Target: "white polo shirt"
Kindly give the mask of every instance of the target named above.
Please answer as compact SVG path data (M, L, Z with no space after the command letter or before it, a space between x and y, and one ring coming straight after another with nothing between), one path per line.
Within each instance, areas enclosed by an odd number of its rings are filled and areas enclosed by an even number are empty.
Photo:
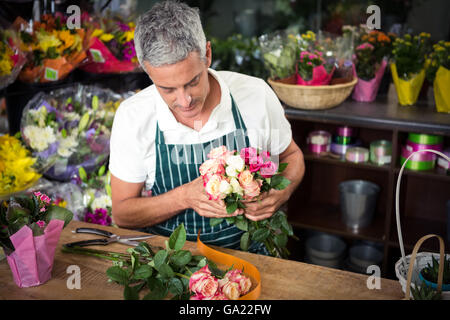
M236 130L232 113L230 91L246 126L251 147L269 151L274 157L285 151L292 139L292 134L290 124L285 117L284 110L276 95L264 80L239 73L209 69L209 73L218 81L221 91L221 101L213 110L206 124L198 132L178 122L156 89L155 85L150 86L122 102L116 113L112 129L110 144L110 158L109 169L114 176L126 182L135 183L145 182L146 190L151 189L155 180L156 164L155 141L156 127L157 121L167 144L194 144L207 142Z

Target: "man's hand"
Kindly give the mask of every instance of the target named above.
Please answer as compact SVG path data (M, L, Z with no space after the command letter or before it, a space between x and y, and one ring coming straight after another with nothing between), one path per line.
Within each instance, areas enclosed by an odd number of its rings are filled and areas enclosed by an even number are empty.
M194 180L182 186L183 190L183 200L187 207L191 208L196 211L199 215L210 218L224 218L239 215L244 213L243 209L237 209L234 213L230 214L227 213L226 206L223 200L209 200L209 199L204 189L203 180L201 176Z
M288 200L290 193L286 192L286 190L280 190L272 189L267 192L262 193L260 199L261 200L253 201L246 200L242 201L246 206L244 214L249 219L254 221L258 221L263 220L272 216L279 208L284 203Z

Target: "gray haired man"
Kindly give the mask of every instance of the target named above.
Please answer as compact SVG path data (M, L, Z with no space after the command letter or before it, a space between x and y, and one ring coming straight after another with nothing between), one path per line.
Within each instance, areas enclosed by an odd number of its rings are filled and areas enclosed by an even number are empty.
M117 225L129 228L139 228L146 231L167 236L181 223L185 224L188 240L194 240L200 228L202 242L232 248L238 248L242 231L225 221L213 227L209 223L210 218L228 217L223 200L209 200L204 190L203 180L199 175L199 167L207 158L208 151L215 147L224 145L230 150L239 150L250 146L268 151L280 161L290 164L283 173L292 183L282 191L272 190L264 194L261 201L246 203L246 208L236 210L233 215L245 214L249 219L257 221L270 217L290 196L302 179L304 172L303 154L292 138L292 132L279 100L271 89L263 80L238 73L211 69L212 51L211 44L205 38L198 11L182 3L169 1L158 3L138 19L135 32L135 44L138 60L154 84L122 102L116 114L112 132L110 161L113 219ZM153 191L151 197L140 197L143 188ZM265 247L251 247L249 251L265 253Z

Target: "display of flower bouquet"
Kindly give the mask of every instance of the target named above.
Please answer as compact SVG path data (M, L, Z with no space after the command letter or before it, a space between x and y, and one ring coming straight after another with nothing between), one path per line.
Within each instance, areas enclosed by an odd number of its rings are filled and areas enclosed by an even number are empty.
M98 19L99 23L93 23L88 26L92 32L92 36L88 50L88 63L81 67L82 70L93 73L117 73L139 71L141 70L137 58L134 43L134 34L135 26L134 22L128 22L120 18L109 19Z
M30 195L19 195L11 197L9 200L0 202L0 244L4 250L13 275L15 283L20 287L27 287L39 285L46 282L51 278L51 274L56 246L62 230L72 219L72 214L69 210L53 204L48 196L40 192L36 192Z
M46 176L54 180L67 181L82 167L89 173L103 164L109 155L109 140L116 107L124 99L125 95L119 95L107 89L103 89L95 86L86 86L78 84L72 86L55 90L49 93L39 93L28 103L24 110L21 122L21 135L27 146L32 150L33 154L39 161L48 163L52 166L45 172Z
M28 52L28 61L19 76L20 80L28 83L57 81L63 79L86 59L86 54L85 50L89 40L84 28L69 29L62 19L62 15L55 15L45 14L41 17L41 21L35 21L32 26L19 17L14 24L16 28L20 33L21 45L22 50Z
M36 158L31 156L31 152L26 148L18 138L7 135L2 135L0 138L0 199L24 190L30 187L38 181L41 176L40 170L42 169L36 162Z
M106 166L104 164L100 169L89 174L80 166L78 173L72 177L72 183L80 187L82 192L83 206L82 210L78 211L75 219L91 223L108 226L112 224L111 214L112 210L112 205L110 181L110 172L106 170Z
M227 150L225 145L211 150L206 161L200 166L199 170L204 182L205 190L211 201L221 199L225 202L228 214L235 212L238 208L245 209L244 200L251 201L257 201L263 193L272 189L281 190L289 185L290 181L281 175L287 164L283 163L279 166L271 161L270 153L266 151L260 152L256 149L251 147L242 149L240 152ZM271 255L286 258L289 254L286 246L289 236L293 236L292 228L287 221L286 216L282 211L277 211L270 219L266 219L260 222L251 221L241 214L235 217L227 217L226 222L233 224L244 232L241 238L241 249L247 251L252 241L264 243ZM210 223L212 227L221 223L226 219L220 218L211 218Z
M6 87L10 84L15 81L26 61L25 55L19 48L20 42L15 32L11 30L6 30L0 29L0 90Z
M409 34L399 37L394 41L392 54L393 58L393 62L391 65L391 70L398 97L399 103L402 105L413 105L417 101L425 76L425 63L427 56L431 51L430 34L423 32L418 35L413 36Z
M426 76L429 82L433 84L434 95L435 97L436 108L438 112L443 112L450 113L450 92L448 89L450 86L450 41L440 41L433 46L433 50L429 57L427 64Z

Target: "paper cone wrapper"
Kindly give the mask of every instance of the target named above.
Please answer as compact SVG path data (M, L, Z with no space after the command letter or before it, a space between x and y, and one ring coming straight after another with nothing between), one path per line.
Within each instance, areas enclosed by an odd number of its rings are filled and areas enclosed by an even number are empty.
M434 92L436 107L438 112L450 113L450 70L445 68L441 66L438 70L433 84L433 88Z
M391 71L398 98L399 103L402 105L413 105L416 103L425 78L425 69L423 69L416 75L412 79L408 80L404 80L398 77L397 69L395 64L391 64Z
M307 81L302 79L297 70L296 75L296 83L299 85L313 86L328 85L331 81L335 68L334 66L330 73L328 73L323 65L312 68L313 69L313 74L312 79ZM298 68L297 64L295 68Z
M131 72L137 68L136 64L130 61L121 61L116 58L102 41L101 41L96 37L92 37L88 51L88 56L89 62L80 68L84 71L92 73L122 73Z
M11 254L7 255L7 260L13 275L15 283L21 288L41 285L46 282L51 278L51 273L53 266L55 250L61 234L64 224L63 220L52 219L44 230L44 235L33 237L32 230L27 226L22 227L20 230L10 237L10 239L15 249Z
M387 60L382 60L381 64L375 74L374 78L368 81L358 78L358 82L355 86L352 96L354 100L362 102L370 102L374 101L377 95L382 78L384 74L387 63ZM353 73L356 78L357 76L355 68L353 68Z
M215 250L208 246L203 243L200 239L200 232L199 230L197 241L197 248L202 255L218 264L226 265L228 267L233 267L234 269L238 269L243 270L244 274L251 277L252 282L257 282L252 284L252 289L246 294L240 297L239 300L256 300L259 298L261 291L261 278L259 270L252 264L244 260L228 254Z

